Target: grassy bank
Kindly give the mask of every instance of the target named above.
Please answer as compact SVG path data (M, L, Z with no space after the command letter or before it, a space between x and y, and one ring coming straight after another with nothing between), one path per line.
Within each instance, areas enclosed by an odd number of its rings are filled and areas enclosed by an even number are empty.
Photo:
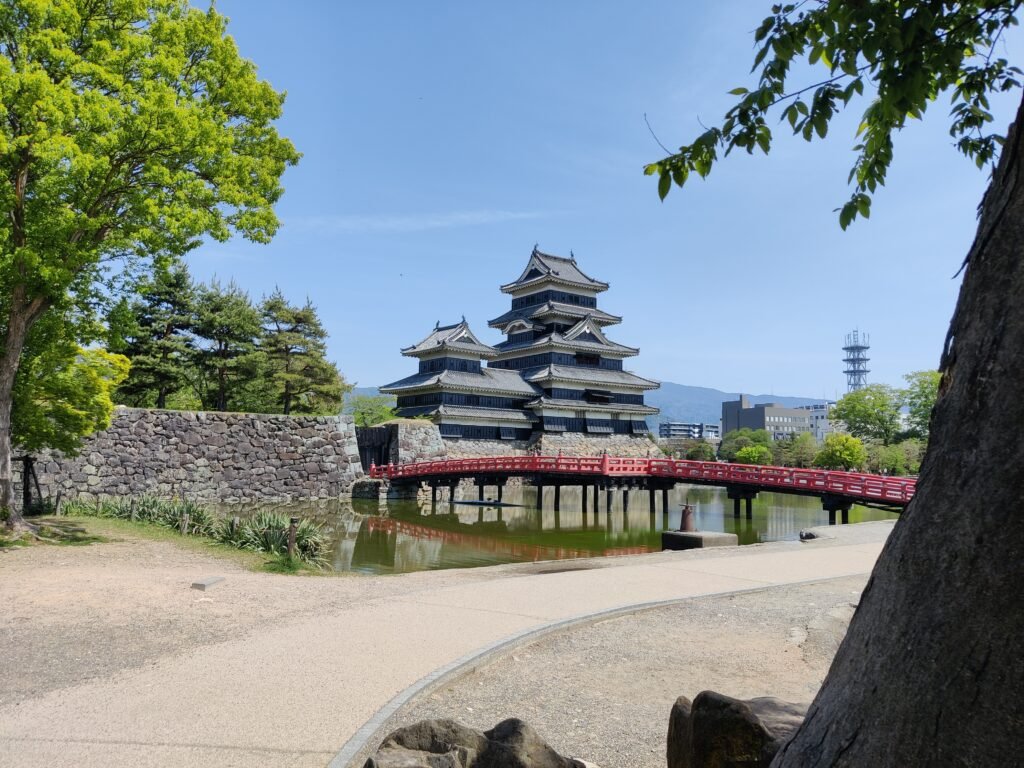
M66 516L59 519L93 520L152 538L193 543L208 550L212 546L226 553L236 553L265 560L265 555L271 555L271 562L264 562L264 569L276 572L293 572L304 569L322 569L327 563L328 540L317 523L300 519L296 529L294 557L288 557L289 517L271 512L260 512L246 519L220 517L202 505L188 500L166 500L144 497L94 502L69 501L60 510Z

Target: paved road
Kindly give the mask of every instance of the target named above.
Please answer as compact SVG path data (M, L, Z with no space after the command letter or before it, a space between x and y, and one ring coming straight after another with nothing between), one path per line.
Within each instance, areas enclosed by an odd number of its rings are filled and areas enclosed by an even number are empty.
M498 567L484 580L479 572L454 575L416 574L389 582L388 595L367 587L367 598L256 628L240 637L161 656L150 663L0 706L0 764L26 766L324 766L376 711L404 689L432 671L510 635L572 617L630 605L869 573L891 525L850 526L850 536L807 543L789 542L724 550ZM293 579L282 582L297 590L314 580L321 591L330 580Z

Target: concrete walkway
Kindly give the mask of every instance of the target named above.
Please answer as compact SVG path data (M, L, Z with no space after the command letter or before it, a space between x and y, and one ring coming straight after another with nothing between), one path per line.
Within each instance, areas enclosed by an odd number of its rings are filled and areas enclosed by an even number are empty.
M851 525L848 535L807 543L789 542L725 550L497 567L488 580L471 575L440 580L427 573L403 577L391 594L274 624L239 638L159 658L153 663L0 707L0 766L324 766L384 704L434 670L512 635L577 616L632 605L869 573L892 524Z

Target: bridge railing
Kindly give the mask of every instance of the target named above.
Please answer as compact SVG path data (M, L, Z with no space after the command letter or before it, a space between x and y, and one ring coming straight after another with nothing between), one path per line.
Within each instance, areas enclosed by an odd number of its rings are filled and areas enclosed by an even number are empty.
M410 479L447 476L553 474L604 477L662 477L684 482L688 480L725 485L744 485L767 489L774 488L843 496L903 505L909 502L916 488L916 480L842 471L678 460L616 457L506 456L432 461L371 467L370 476L375 478Z

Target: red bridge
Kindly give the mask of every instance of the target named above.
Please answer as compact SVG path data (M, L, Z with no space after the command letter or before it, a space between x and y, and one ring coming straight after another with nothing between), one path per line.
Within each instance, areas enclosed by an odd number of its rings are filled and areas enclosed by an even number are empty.
M818 496L834 521L835 510L842 510L844 519L853 503L901 511L909 502L916 488L916 479L838 471L665 459L598 457L529 456L511 457L507 456L422 462L398 465L371 466L370 477L389 480L392 484L427 483L436 491L438 486L454 487L461 479L473 479L479 487L482 501L484 485L497 485L499 501L502 486L509 477L530 477L541 490L546 484L555 486L557 510L559 487L567 485L583 485L586 506L586 488L592 484L595 490L594 503L596 510L598 490L645 488L650 491L653 511L654 492L661 488L667 503L667 490L678 483L725 487L734 502L735 515L739 514L740 500L746 500L748 517L751 513L751 501L760 491Z

